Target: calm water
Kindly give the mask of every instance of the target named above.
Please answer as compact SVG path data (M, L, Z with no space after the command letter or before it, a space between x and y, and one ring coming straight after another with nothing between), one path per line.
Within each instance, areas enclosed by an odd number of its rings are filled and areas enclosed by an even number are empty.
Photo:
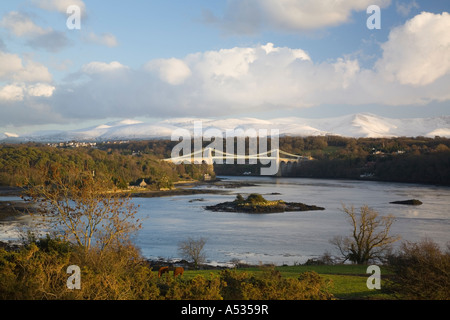
M401 234L402 240L415 241L428 237L445 247L450 240L450 188L420 185L353 181L321 180L294 178L244 177L221 177L230 181L243 181L253 183L257 186L228 189L223 190L229 193L155 198L139 198L134 200L140 207L140 215L145 219L143 226L135 241L146 257L178 258L177 245L188 237L203 237L207 239L205 250L208 260L212 263L224 263L236 258L249 263L267 263L284 264L302 263L311 258L320 256L327 251L335 255L339 254L328 241L336 235L348 235L350 230L345 218L345 214L341 211L342 205L359 207L366 204L378 211L382 215L393 214L396 218L390 234ZM204 206L233 200L238 192L244 195L253 192L261 193L269 200L282 199L286 201L294 201L326 207L324 211L291 212L274 214L254 215L239 213L223 213L206 211ZM411 199L420 199L424 204L420 206L411 206L388 204L392 201ZM275 196L270 193L281 193Z
M366 204L378 211L382 215L393 214L396 218L390 234L399 234L403 240L419 241L427 236L444 247L450 240L450 188L421 185L374 182L305 179L299 178L246 177L220 177L228 181L249 182L257 186L223 189L223 194L203 194L156 198L134 198L134 202L140 205L139 214L143 220L143 226L134 241L141 249L144 256L151 258L180 258L177 251L178 243L190 237L206 237L205 252L209 263L226 263L235 258L248 263L266 263L285 264L304 263L307 259L320 256L327 251L333 255L339 255L329 240L338 235L348 236L350 230L345 218L345 214L341 211L342 205L359 207ZM270 200L282 199L286 201L295 201L325 207L324 211L293 212L256 215L237 213L225 213L206 211L204 206L233 200L238 193L244 195L255 192L260 193ZM16 224L0 224L0 240L14 237ZM419 199L424 203L420 206L411 206L388 204L392 201L411 199Z

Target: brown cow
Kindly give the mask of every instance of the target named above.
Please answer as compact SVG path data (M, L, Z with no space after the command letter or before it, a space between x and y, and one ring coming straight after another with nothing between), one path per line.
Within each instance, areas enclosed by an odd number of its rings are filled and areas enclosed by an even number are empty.
M160 278L162 274L170 272L169 271L169 267L165 266L167 267L161 267L158 272L158 277Z
M176 276L180 275L182 276L184 272L184 268L182 267L176 267L174 271L174 277L178 277Z

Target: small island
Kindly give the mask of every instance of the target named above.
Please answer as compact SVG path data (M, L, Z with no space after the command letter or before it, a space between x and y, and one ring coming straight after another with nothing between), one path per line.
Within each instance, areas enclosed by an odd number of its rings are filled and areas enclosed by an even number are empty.
M324 210L324 208L313 205L307 205L302 203L292 202L286 202L282 200L277 200L273 201L267 200L260 194L252 193L246 199L239 193L234 201L225 202L210 206L206 206L207 211L208 210L219 212L229 212L258 213L278 213L283 212L319 210Z
M412 200L395 201L389 203L394 204L412 205L420 205L423 203L419 200L415 199L410 199Z

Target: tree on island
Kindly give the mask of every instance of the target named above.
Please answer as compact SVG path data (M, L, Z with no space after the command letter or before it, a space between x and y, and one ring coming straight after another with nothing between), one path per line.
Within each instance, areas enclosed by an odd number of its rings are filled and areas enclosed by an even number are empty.
M367 264L369 261L383 258L385 254L390 250L390 245L399 240L399 236L390 236L389 233L395 216L390 215L379 218L379 213L365 205L360 208L359 213L355 211L355 207L348 208L343 204L343 212L346 213L349 223L352 227L352 231L351 235L346 237L338 236L329 241L336 246L345 259L357 264Z

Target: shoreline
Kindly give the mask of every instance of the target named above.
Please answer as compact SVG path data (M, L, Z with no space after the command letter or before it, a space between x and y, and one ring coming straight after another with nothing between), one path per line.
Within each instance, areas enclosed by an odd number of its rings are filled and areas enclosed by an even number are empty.
M174 183L175 187L169 190L151 190L143 188L141 189L121 190L117 192L124 195L128 195L132 198L143 198L164 197L190 195L205 194L223 194L228 193L227 189L237 188L245 186L251 186L255 185L245 182L227 182L220 179L216 179L211 181L182 181ZM33 204L22 201L8 200L1 200L1 197L21 197L22 191L23 189L19 187L0 186L0 223L17 221L17 219L26 215L33 209ZM216 187L213 189L210 187Z

